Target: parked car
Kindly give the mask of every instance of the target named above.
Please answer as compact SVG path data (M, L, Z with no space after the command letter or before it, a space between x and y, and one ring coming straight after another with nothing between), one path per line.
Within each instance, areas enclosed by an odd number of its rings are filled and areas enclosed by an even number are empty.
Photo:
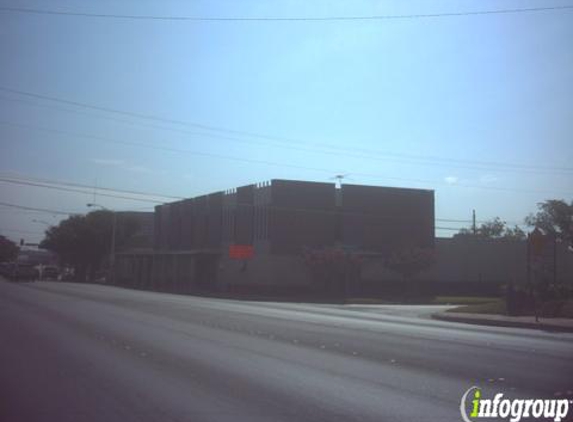
M44 266L42 270L41 276L43 280L57 280L59 277L60 273L57 267L53 266Z
M108 279L108 272L105 270L100 270L95 273L94 280L97 283L103 283L103 284L107 283Z
M75 273L73 269L74 268L64 267L61 272L61 274L59 278L59 280L64 281L75 281Z

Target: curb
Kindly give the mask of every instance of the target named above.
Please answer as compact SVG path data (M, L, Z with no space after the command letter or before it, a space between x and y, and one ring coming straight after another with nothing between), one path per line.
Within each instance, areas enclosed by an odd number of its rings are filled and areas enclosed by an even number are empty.
M431 318L435 320L450 322L457 322L476 325L516 328L534 329L547 331L573 333L573 322L571 326L556 325L542 321L538 322L515 321L464 316L462 313L441 313L436 313L431 315Z

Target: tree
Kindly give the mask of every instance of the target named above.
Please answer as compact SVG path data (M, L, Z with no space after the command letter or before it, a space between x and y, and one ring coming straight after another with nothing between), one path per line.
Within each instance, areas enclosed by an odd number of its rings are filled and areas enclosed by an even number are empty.
M16 259L19 249L15 242L12 241L5 237L0 235L0 262L12 261Z
M568 243L570 251L573 251L573 201L569 204L564 200L547 200L537 204L538 208L537 213L528 215L525 220L528 225L534 227L539 228L543 233L563 242ZM538 294L542 300L550 298L560 298L567 297L568 293L565 286L553 283L552 280L556 281L556 274L550 271L546 271L544 266L536 272L539 279L535 286Z
M512 228L508 227L505 222L498 217L496 217L483 223L476 229L475 237L483 239L501 239L499 238L508 239L523 240L527 237L524 231L516 225ZM454 235L454 238L467 237L474 237L473 230L468 228L462 228L458 233Z
M435 254L433 249L427 248L408 248L393 252L385 262L385 266L390 270L400 274L402 276L405 286L405 292L408 294L414 293L411 286L413 278L422 271L434 265L435 261Z
M535 214L530 214L525 220L526 224L533 227L537 227L547 234L556 235L557 238L569 243L573 245L573 201L569 204L563 200L549 200L537 204L539 211Z
M111 250L114 214L110 211L103 210L92 212L86 215L74 215L63 221L57 226L50 227L46 232L45 239L41 242L40 247L50 250L56 253L63 264L72 266L75 270L77 279L83 281L88 277L92 281L96 271L102 267ZM126 221L122 221L122 230L116 229L116 244L118 248L137 231L137 222L130 219Z
M526 233L518 226L516 225L512 228L506 228L504 234L503 233L503 238L518 240L523 240L527 237Z

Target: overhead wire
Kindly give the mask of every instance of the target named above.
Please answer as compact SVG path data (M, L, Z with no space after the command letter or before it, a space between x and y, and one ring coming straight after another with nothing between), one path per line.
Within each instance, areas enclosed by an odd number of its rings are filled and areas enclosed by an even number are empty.
M11 229L7 229L1 228L0 230L0 234L2 232L9 232L25 234L44 234L45 231L35 231L25 230Z
M58 186L53 186L48 184L31 182L25 182L27 181L0 178L0 182L5 183L38 187L66 192L80 193L82 194L93 195L93 191L89 191ZM98 193L98 196L141 202L146 202L160 204L164 203L164 201L149 199L131 197L106 193Z
M467 11L407 14L366 15L344 16L319 16L315 17L307 16L261 16L257 17L239 16L182 16L117 14L78 12L16 7L0 7L0 11L13 13L93 18L132 20L169 21L208 22L318 22L341 21L374 21L440 18L503 14L511 14L541 12L573 9L573 5L529 7Z
M43 178L25 176L19 175L16 180L9 178L7 179L11 181L34 182L42 182L56 185L71 186L77 186L81 187L92 188L92 186L75 183L66 181L54 180ZM97 189L102 190L123 193L136 193L140 195L146 195L151 196L156 195L148 192L133 191L102 186L98 186ZM437 218L435 218L434 221L453 223L461 223L463 224L472 223L473 220L469 219L438 218ZM175 202L171 202L171 204L187 200L190 198L174 196L169 198L177 200ZM142 208L130 208L131 211L135 211L139 210L150 211L149 206ZM521 225L521 223L502 220L505 223ZM476 220L477 223L485 223L489 220ZM0 181L6 180L0 172ZM287 209L292 209L293 207Z
M309 208L283 207L272 206L271 209L305 212L334 213L345 215L351 215L364 216L364 213L360 212L327 210L316 210ZM91 192L70 190L63 188L61 189L56 186L49 186L40 184L30 183L23 181L9 181L19 184L58 190L63 190L69 192L73 192L91 194ZM434 221L442 222L463 223L471 223L473 220L465 219L467 220L457 219L435 218ZM23 209L37 211L51 212L52 211L40 208L23 207L10 204L0 203L3 206L10 206ZM171 206L189 199L183 199L182 201L167 203L167 205ZM249 204L237 204L240 206L244 206ZM0 178L0 182L4 182L3 178ZM62 212L55 211L53 212L61 214ZM111 188L104 188L110 190L114 190ZM403 217L397 216L394 218L401 218ZM254 207L254 204L249 206ZM63 213L64 214L71 214L69 213Z
M424 220L417 217L410 217L402 215L388 215L359 212L354 211L334 210L317 209L294 207L269 206L265 208L275 211L283 211L312 214L323 214L345 216L370 217L374 217L377 219L404 220ZM10 207L18 209L36 211L56 215L75 215L82 214L84 213L71 212L26 206L4 202L0 202L0 206ZM453 220L436 218L432 221L443 222L448 222ZM435 229L447 229L460 230L460 228L453 228L435 227ZM254 209L256 205L248 204L239 204ZM455 220L461 222L470 223L472 220ZM171 202L168 206L174 206ZM223 212L224 207L220 208Z
M194 127L209 132L205 133L192 132L178 128L173 128L133 122L108 116L96 115L100 118L108 118L125 123L157 128L163 130L170 130L198 136L269 146L268 141L274 142L271 146L282 148L333 155L381 161L393 160L398 162L413 161L411 164L432 166L445 164L455 167L484 170L490 168L496 171L569 173L573 172L573 167L544 166L527 164L473 160L464 160L433 156L419 156L411 154L395 153L359 147L348 148L323 143L311 142L246 131L231 129L151 115L116 109L89 104L0 86L0 91L46 100L99 111L124 115L134 118L159 121L164 123ZM226 136L211 132L219 132L239 136L265 139L267 143L257 142L252 140ZM3 99L22 101L21 99L4 98ZM77 110L63 110L67 111L78 112Z
M96 191L107 191L126 194L130 194L150 197L157 198L161 198L173 200L179 200L185 197L160 194L156 193L114 188L89 185L74 182L64 181L26 176L21 176L9 173L2 174L0 171L0 181L4 181L8 183L12 181L16 182L20 181L52 184L71 187L93 189Z
M335 21L409 19L479 15L521 13L573 9L573 5L556 6L473 11L399 15L342 16L314 17L203 17L181 16L150 16L107 14L98 14L67 12L38 9L0 7L0 11L8 12L59 15L103 18L149 20L176 20L199 21ZM107 112L120 113L128 116L161 121L172 124L183 124L187 125L191 123L168 119L163 119L136 113L126 112L69 101L63 101L71 105L85 107ZM272 139L274 138L254 133L222 129L200 124L191 124L204 130L221 131L249 136ZM53 210L22 206L0 202L2 206L14 207L20 209L47 212L53 214L64 214L69 215L74 214ZM538 166L510 165L509 166L534 168L538 169L572 171L572 168L553 168ZM101 194L99 195L134 200L143 200L129 197L122 197L117 195ZM46 188L54 188L56 187L40 184L33 185L29 182L18 181L34 186ZM170 196L125 191L140 195L160 196L166 198ZM466 223L471 220L440 219L444 221ZM441 230L460 230L456 228L443 227L434 227ZM202 154L228 159L237 159L214 154ZM506 163L495 163L489 162L483 164L508 166ZM81 193L92 193L84 191L68 189L66 191ZM278 163L266 162L258 160L248 160L273 165ZM84 185L68 183L69 186L88 187ZM56 101L52 98L36 95L36 97ZM302 168L323 171L323 169L315 169L296 166L296 168ZM483 188L487 187L465 185L466 187ZM508 190L503 188L489 187L498 190ZM108 188L98 188L104 190L119 190ZM185 151L191 153L201 154L197 152ZM57 182L62 186L66 183ZM290 142L293 140L284 140ZM418 157L422 159L427 157ZM273 139L281 139L277 137Z
M92 139L105 142L172 152L236 161L254 164L258 164L319 172L331 175L336 172L331 169L322 168L283 163L266 160L255 159L231 156L223 154L211 153L193 150L178 148L114 139L95 135L76 133L62 130L23 124L0 121L1 124L41 131L62 134L68 136ZM352 172L353 175L386 181L391 180L414 183L418 183L448 187L466 188L492 190L510 192L530 193L539 194L556 193L558 191L522 189L497 186L484 186L458 183L454 184L432 180L407 178L360 172Z
M58 210L49 209L43 208L33 207L10 203L4 202L0 202L0 206L1 206L20 209L33 211L44 212L48 214L59 215L73 215L78 214L80 213L74 212L69 212Z

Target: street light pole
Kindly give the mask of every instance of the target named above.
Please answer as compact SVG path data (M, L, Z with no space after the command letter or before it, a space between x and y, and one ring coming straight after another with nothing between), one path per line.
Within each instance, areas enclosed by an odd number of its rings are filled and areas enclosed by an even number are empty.
M111 271L110 274L111 280L113 283L115 276L115 260L116 238L117 217L117 213L115 211L112 211L113 215L112 222L112 237L111 246L110 267Z
M111 283L113 284L115 272L115 259L116 239L117 213L114 211L95 203L88 203L87 206L90 207L98 207L103 210L108 211L112 213L112 234L109 263L110 261L110 270L109 274Z
M42 281L43 277L44 265L45 264L41 263L38 265L39 269L39 281ZM42 224L48 227L51 227L52 225L44 220L32 219L32 222Z

